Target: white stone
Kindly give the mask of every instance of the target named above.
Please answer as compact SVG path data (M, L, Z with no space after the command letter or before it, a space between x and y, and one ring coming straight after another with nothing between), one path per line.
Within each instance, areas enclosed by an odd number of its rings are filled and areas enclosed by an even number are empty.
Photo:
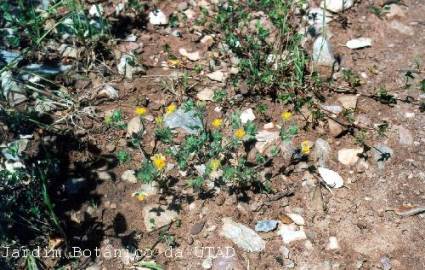
M295 213L286 213L287 216L293 220L295 224L300 226L304 226L305 224L304 218L300 215Z
M191 61L197 61L201 58L200 56L200 52L198 51L193 52L189 53L185 48L180 48L179 51L179 53L183 56L187 58Z
M220 234L233 242L239 247L248 252L259 252L265 249L266 242L253 230L244 225L235 222L230 218L222 218L223 226Z
M318 170L319 173L323 180L329 187L334 188L339 188L343 186L344 185L342 177L336 172L329 169L323 167L319 167Z
M103 9L102 5L92 5L90 9L89 10L89 15L93 17L101 17L103 13Z
M333 237L329 237L329 241L326 247L326 250L335 250L340 248L338 241L336 237L332 236Z
M338 114L342 112L343 110L343 108L341 106L337 105L321 105L322 109L323 109L337 115Z
M338 151L338 161L343 164L347 166L351 166L356 164L359 159L358 153L359 154L360 154L364 151L363 150L362 148L358 148L350 149L345 148Z
M210 73L206 75L209 79L214 80L212 81L224 82L226 78L224 73L222 72L224 71L218 70L217 71Z
M249 121L254 121L256 117L255 116L253 110L250 108L249 108L245 110L241 113L240 118L242 124L244 124L248 122Z
M124 171L124 172L121 177L122 180L130 183L137 183L137 177L135 175L135 171L133 170L128 170Z
M361 38L354 39L347 41L346 46L351 49L357 49L361 48L368 47L372 46L372 39L370 38L361 37Z
M143 126L140 117L136 116L129 121L127 125L127 137L131 137L133 134L137 134L141 132L143 130Z
M291 243L291 242L303 240L307 239L307 237L304 231L302 230L296 230L293 226L282 224L279 227L279 231L278 229L277 234L281 236L284 243L287 244Z
M117 99L119 95L117 90L112 86L109 84L105 84L103 88L98 92L98 97L105 97L111 99Z
M161 10L157 9L155 10L150 12L148 16L150 24L155 25L164 25L168 24L168 18Z
M213 89L207 88L197 93L197 97L199 100L206 101L213 101L214 93Z
M322 36L318 36L313 45L313 55L312 57L314 62L319 65L327 66L331 66L333 65L335 60L332 52L332 48L330 43L327 39Z
M323 1L322 1L320 6L332 12L337 13L341 11L346 10L350 8L354 5L354 1L352 0L325 0Z

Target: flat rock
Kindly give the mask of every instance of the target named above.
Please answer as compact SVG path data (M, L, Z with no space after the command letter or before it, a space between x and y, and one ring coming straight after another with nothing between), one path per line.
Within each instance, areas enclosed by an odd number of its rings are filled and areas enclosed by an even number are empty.
M372 39L370 38L361 37L361 38L354 39L347 41L346 46L351 49L358 49L366 47L368 47L372 46Z
M357 105L357 103L358 97L355 95L342 95L344 96L339 96L337 99L341 104L343 108L348 109L355 109Z
M337 13L341 11L346 10L350 8L354 5L354 0L326 0L322 1L320 6L332 12Z
M221 235L235 243L238 247L248 252L259 252L265 249L266 242L253 230L244 225L235 222L230 218L222 218L223 224L222 229L220 233Z
M199 51L192 52L188 52L185 48L180 48L179 51L180 54L185 57L191 61L197 61L201 58L200 53Z
M203 90L202 90L197 93L197 97L199 100L206 101L213 101L214 93L215 92L211 89L207 88Z
M178 218L178 214L176 211L167 209L163 206L156 204L149 204L145 206L144 206L142 211L145 227L148 232L150 232L156 229L169 224Z
M262 221L258 221L255 226L255 231L260 232L268 232L272 231L276 229L278 224L278 221L274 220L260 220Z
M276 145L280 138L279 133L278 131L261 130L255 136L257 141L255 144L256 151L257 150L260 154L264 154L271 147Z
M179 109L172 113L168 114L164 117L164 121L165 125L166 126L171 129L174 129L179 128L190 134L195 134L199 132L199 128L203 127L202 126L202 122L198 115L193 111L188 111L186 112L183 108L179 108Z
M347 166L351 166L356 164L359 159L358 153L359 154L360 154L364 151L363 150L362 148L358 148L350 149L345 148L338 151L338 161L343 164Z
M216 71L211 73L210 73L206 75L209 79L214 81L223 82L226 80L226 77L223 71L219 70Z

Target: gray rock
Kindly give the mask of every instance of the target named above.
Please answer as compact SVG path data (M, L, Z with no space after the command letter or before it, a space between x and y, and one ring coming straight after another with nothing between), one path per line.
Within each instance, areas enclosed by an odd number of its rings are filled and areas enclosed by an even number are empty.
M377 164L379 169L384 169L385 165L385 161L386 162L391 159L391 158L393 155L393 150L389 147L385 145L381 144L379 144L373 147L372 150L373 159Z
M244 225L235 222L230 218L222 218L223 226L220 234L233 242L239 247L244 250L248 252L259 252L265 249L265 242L256 232Z
M143 129L143 125L141 121L140 117L136 116L129 121L127 125L127 137L131 137L134 134L138 134L142 133Z
M150 232L156 229L169 224L174 221L178 217L178 213L176 211L167 209L163 206L156 204L149 204L145 206L144 206L142 211L143 215L144 223L147 231Z
M197 134L202 127L203 127L201 119L196 114L196 112L192 111L185 112L183 108L179 108L179 109L172 113L168 114L164 117L164 121L165 125L166 126L171 129L180 128L190 134Z
M278 224L278 221L274 220L260 220L262 221L258 221L255 226L255 231L260 232L268 232L272 231L276 229Z
M313 55L312 57L314 62L318 65L328 66L332 66L333 65L335 60L332 52L332 48L330 42L325 38L322 36L318 36L313 45Z
M329 144L326 140L320 138L316 140L312 153L312 156L317 165L321 167L327 167L326 165L330 154L331 148Z
M192 225L190 232L192 235L196 235L200 233L202 230L205 224L205 222L198 222L200 223L196 223Z

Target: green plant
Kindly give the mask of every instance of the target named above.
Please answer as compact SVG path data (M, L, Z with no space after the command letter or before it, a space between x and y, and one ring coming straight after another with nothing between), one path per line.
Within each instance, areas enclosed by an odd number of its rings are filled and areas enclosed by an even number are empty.
M121 150L116 153L116 157L119 162L119 164L123 164L127 162L131 159L131 157L129 153L123 150Z
M361 80L359 76L350 69L346 69L342 70L343 79L348 83L350 87L357 87L361 85Z

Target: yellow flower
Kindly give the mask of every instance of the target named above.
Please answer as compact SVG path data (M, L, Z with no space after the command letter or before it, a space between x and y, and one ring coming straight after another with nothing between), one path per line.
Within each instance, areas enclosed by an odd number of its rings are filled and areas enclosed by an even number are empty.
M237 139L241 140L245 137L246 133L244 129L242 128L237 129L234 133L234 135Z
M287 121L291 119L292 117L292 112L288 111L284 111L286 112L282 112L281 116L282 120Z
M309 154L311 149L310 142L308 141L303 141L301 144L301 150L302 154Z
M155 118L155 123L158 125L162 125L163 123L163 117L159 116Z
M221 165L220 160L216 159L212 159L210 162L210 167L212 171L217 171L220 166Z
M166 107L166 114L169 114L174 112L175 110L176 112L177 107L175 103L174 103L170 104L170 105Z
M147 108L143 107L136 107L135 112L136 115L140 116L144 116L147 112Z
M144 201L146 197L146 193L142 192L136 192L132 194L133 197L137 197L135 198L140 201Z
M212 121L212 125L214 128L218 128L222 126L223 121L224 120L220 118L216 118Z
M154 167L159 171L164 169L166 165L166 157L164 155L160 154L155 154L151 159L153 162Z
M170 59L169 58L168 63L171 67L175 67L180 65L181 61L177 59Z

